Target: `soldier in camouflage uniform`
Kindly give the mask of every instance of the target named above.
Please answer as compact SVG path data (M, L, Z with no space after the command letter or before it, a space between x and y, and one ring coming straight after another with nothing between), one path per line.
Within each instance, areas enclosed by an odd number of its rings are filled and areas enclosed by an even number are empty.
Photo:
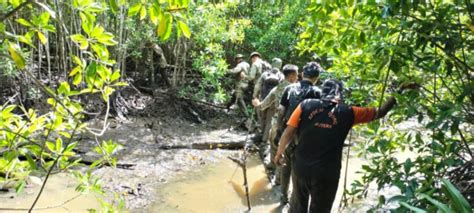
M241 54L237 54L235 58L236 63L237 63L236 67L228 71L231 75L232 74L236 81L235 84L235 88L233 93L233 97L228 108L233 104L236 103L238 106L241 112L247 115L247 110L244 98L245 94L245 92L248 88L248 81L246 78L246 76L249 70L250 65L246 62L243 60L244 56Z
M280 125L278 122L280 116L282 117L283 110L280 114L279 107L280 109L280 101L283 94L284 89L289 85L296 82L298 79L298 67L292 64L288 64L283 67L283 71L284 79L279 85L273 88L265 99L261 102L257 99L253 99L252 103L257 109L262 111L266 110L274 112L271 116L270 124L268 124L269 128L268 139L270 146L270 159L274 158L278 145L274 142L279 140L276 139L277 131ZM275 175L275 184L279 185L280 179L280 168L277 168ZM275 167L271 161L268 163L273 165L270 167Z
M260 53L256 52L252 52L250 56L252 64L250 68L249 75L244 77L253 85L255 85L257 81L260 77L262 73L262 65L264 62L261 58L261 57Z
M264 72L262 74L255 85L253 93L253 99L264 100L271 90L279 84L284 78L283 74L280 72L282 60L278 58L274 58L272 61L272 67L270 67L268 63L264 62L262 67ZM259 120L260 128L262 132L262 142L266 142L268 139L268 135L270 130L271 124L271 117L276 113L276 108L266 108L258 111L259 115ZM268 150L265 152L268 153Z
M265 72L278 75L277 76L280 80L281 82L284 78L283 74L281 74L281 72L282 60L278 58L272 58L271 70L266 71L265 68L267 64L266 63L262 63L262 68L263 72L256 82L253 92L253 99L257 99L261 100L265 99L265 98L273 87L270 87L266 88L265 83L265 77L269 76L263 74L267 74Z

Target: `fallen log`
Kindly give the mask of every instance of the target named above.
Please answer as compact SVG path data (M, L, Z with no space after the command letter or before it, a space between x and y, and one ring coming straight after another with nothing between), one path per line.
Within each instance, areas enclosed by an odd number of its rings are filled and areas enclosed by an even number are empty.
M245 141L240 141L236 142L212 142L200 143L180 144L169 144L161 145L157 148L165 150L178 149L189 149L206 150L223 149L232 150L236 150L243 149L245 145Z

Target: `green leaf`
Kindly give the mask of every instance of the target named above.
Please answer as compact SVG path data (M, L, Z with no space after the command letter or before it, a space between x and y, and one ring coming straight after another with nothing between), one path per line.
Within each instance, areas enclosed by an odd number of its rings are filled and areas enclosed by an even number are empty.
M77 66L74 68L73 69L70 73L69 75L70 77L74 76L82 71L82 68L79 66Z
M21 193L24 189L26 186L26 182L23 180L22 180L16 185L15 189L16 193Z
M428 212L424 210L410 205L407 203L402 201L401 203L400 201L400 205L416 213L426 213Z
M85 33L89 35L91 32L93 28L94 23L95 21L94 16L91 15L91 14L83 12L81 12L80 15L82 22L81 26Z
M24 58L22 55L20 47L16 44L11 42L9 42L9 45L8 50L10 54L10 55L15 63L19 69L21 69L25 68L25 63L26 63Z
M47 38L46 37L42 32L38 31L37 32L38 37L42 44L46 44L47 42Z
M470 205L466 199L453 184L449 181L445 179L442 179L443 186L442 187L449 199L451 200L455 207L456 212L471 213L473 212L470 206Z
M32 24L28 21L22 18L20 18L16 20L18 23L24 26L28 27L32 27Z
M50 17L50 14L45 12L46 13L42 13L40 16L40 20L42 25L47 25L49 21Z
M47 31L52 32L56 32L56 28L52 25L45 25L47 26L43 26L42 28Z
M161 11L160 7L155 5L154 3L151 8L150 6L148 13L149 13L149 15L150 19L153 24L157 25L159 20L159 16Z
M110 78L110 82L114 82L116 80L120 78L120 71L115 71Z
M50 151L54 152L55 149L55 145L53 143L48 141L47 143L46 141L46 146Z
M140 20L143 20L146 16L147 12L145 7L141 7L140 12Z
M70 87L68 83L66 82L62 82L59 87L58 89L58 93L61 94L63 94L68 95L70 91Z
M108 46L113 46L117 44L117 42L112 39L114 38L113 34L109 33L106 32L106 33L101 34L98 38L97 36L97 40L101 43Z
M77 86L78 85L82 82L82 74L79 74L75 76L73 80L73 84Z
M97 39L97 38L101 37L105 30L104 28L98 25L96 25L93 29L91 33L90 32L90 37L93 38Z
M79 57L75 56L72 57L74 62L79 66L83 67L83 65L82 61Z
M160 21L160 23L158 29L158 36L164 41L168 39L171 35L172 31L172 23L173 19L170 13L165 13L165 14Z
M447 205L440 202L441 201L436 200L431 197L427 195L422 193L420 196L421 196L421 198L428 200L430 202L441 210L445 213L449 213L453 212Z
M1 34L5 33L6 27L4 23L0 23L0 34Z
M115 91L112 87L107 86L104 88L103 97L104 101L108 102L106 101L108 101L111 94Z
M35 170L37 167L35 162L31 156L31 155L30 153L26 153L25 156L27 159L29 166L30 164L31 169Z
M80 34L76 34L71 36L72 41L78 44L79 44L80 48L80 49L84 50L88 48L89 44L89 43L86 37Z
M109 0L109 6L111 10L111 11L114 15L117 14L118 8L119 10L117 3L117 1L115 0Z
M131 17L136 15L140 10L142 6L142 4L140 3L138 3L129 8L128 13L128 17Z
M30 36L24 36L20 35L19 37L18 35L18 41L19 41L28 45L31 47L35 48L35 47L32 42L32 40Z
M62 151L62 139L60 138L59 137L56 141L56 145L55 149L56 147L56 152L59 153Z
M185 37L190 38L191 34L190 30L186 23L182 22L183 21L178 21L178 26L182 32Z

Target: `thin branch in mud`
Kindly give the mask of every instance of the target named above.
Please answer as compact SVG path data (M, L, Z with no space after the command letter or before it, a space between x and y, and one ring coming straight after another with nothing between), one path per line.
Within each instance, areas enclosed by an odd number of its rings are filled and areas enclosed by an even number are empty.
M52 171L58 162L61 157L61 154L67 149L63 149L60 154L58 152L58 155L49 169L47 174L38 194L33 203L28 211L30 213L31 213L38 201L41 196L42 193L50 176L52 172ZM65 145L65 147L67 147L71 144L76 133L76 131L79 126L79 124L77 123L74 128L72 133L71 136L68 141Z
M100 130L87 127L85 128L95 136L103 136L103 135L110 125L111 124L107 122L109 116L110 108L110 100L107 100L107 106L105 115L103 124L103 128ZM97 131L99 132L94 132Z
M36 210L44 210L58 208L62 207L63 208L67 208L63 206L82 196L82 194L79 194L65 201L60 204L55 205L53 206L49 206L40 208L36 208ZM27 211L30 209L26 208L0 208L0 211Z

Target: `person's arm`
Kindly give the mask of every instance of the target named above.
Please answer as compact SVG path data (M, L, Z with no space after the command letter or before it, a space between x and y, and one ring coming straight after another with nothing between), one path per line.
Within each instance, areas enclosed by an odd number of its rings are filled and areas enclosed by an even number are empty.
M279 143L278 149L274 159L274 163L277 165L281 165L281 164L280 160L289 143L291 142L291 140L294 136L296 134L297 128L291 126L287 126L287 127L281 137Z
M249 74L250 75L246 76L246 80L253 81L254 81L254 80L256 77L258 70L258 69L255 63L253 64L252 64L250 68Z
M276 91L276 87L274 88L273 88L267 96L262 102L258 101L258 99L254 99L256 103L257 104L254 106L263 111L264 110L270 107L275 104L276 98L276 94L275 96Z
M293 137L295 136L297 129L299 125L300 119L302 112L302 110L301 103L295 110L292 114L287 124L287 126L285 130L280 139L278 149L274 159L274 163L277 165L280 165L280 160L282 156L282 155L290 142L291 142Z
M374 108L360 107L352 107L354 114L354 125L361 123L367 123L381 118L385 116L396 104L396 100L394 96L391 96L388 100L383 103L378 109ZM398 90L397 93L401 94L404 90L409 89L415 89L420 86L419 85L415 83L410 83L402 85Z
M277 118L276 122L279 128L280 127L282 126L283 119L285 114L286 109L285 106L284 106L280 104L278 108L276 114L277 112Z
M229 70L229 73L234 74L238 74L243 71L243 67L239 64L234 68Z
M257 82L254 87L253 95L253 99L259 99L261 89L263 81L263 75L262 75L258 78Z
M396 104L397 103L395 98L396 97L392 96L385 102L381 105L379 109L377 109L376 114L374 119L378 119L384 117ZM400 86L400 88L396 91L398 94L402 94L402 92L408 89L415 89L419 88L419 85L416 83L411 82L411 83L404 84Z

